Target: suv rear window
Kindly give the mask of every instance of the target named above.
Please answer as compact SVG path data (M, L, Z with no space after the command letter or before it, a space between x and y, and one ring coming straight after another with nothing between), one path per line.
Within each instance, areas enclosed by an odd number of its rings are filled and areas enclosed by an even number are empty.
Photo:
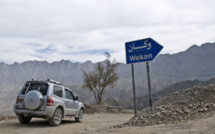
M21 94L24 95L29 85L29 83L26 83L22 89L22 90Z
M46 94L47 96L48 84L36 83L30 83L30 85L27 90L27 93L25 88L22 92L23 95L25 93L26 94L30 91L35 90L40 91L44 97ZM25 85L24 87L26 87Z

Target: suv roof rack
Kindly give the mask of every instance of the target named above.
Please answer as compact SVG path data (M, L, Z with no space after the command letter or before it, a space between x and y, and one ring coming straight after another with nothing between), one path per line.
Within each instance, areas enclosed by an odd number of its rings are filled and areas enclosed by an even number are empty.
M44 80L47 82L54 83L55 84L62 85L62 83L51 79Z
M53 83L58 85L62 85L62 83L51 79L42 80L36 79L32 79L32 81L43 81Z

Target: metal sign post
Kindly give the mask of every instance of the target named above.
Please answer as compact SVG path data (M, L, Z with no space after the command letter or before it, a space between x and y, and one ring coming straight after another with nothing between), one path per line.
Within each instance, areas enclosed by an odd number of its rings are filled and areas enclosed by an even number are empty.
M133 64L131 64L132 78L133 91L134 105L134 110L135 118L137 116L137 112L136 103L136 98L135 87L135 83L134 72L134 68Z
M147 74L148 81L149 97L149 103L151 110L152 113L152 101L151 90L150 79L149 66L148 62L151 61L153 61L163 48L164 47L151 38L145 38L147 39L143 39L134 41L127 42L125 43L126 61L127 64L132 64L131 66L132 68L132 79L133 85L134 101L135 117L136 115L136 100L135 89L134 72L133 68L133 63L144 62L146 62Z
M149 97L149 102L151 113L153 113L152 106L152 99L151 90L150 77L149 64L150 63L146 62L147 73L148 83Z

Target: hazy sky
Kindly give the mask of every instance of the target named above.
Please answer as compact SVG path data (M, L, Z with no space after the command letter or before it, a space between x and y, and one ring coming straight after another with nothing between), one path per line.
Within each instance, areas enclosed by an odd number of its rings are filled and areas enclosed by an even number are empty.
M119 62L125 62L125 42L150 37L151 37L165 47L160 53L176 53L180 51L184 51L192 45L200 45L207 42L215 42L215 0L0 0L0 62L11 64L15 62L23 62L29 60L38 60L43 61L47 60L49 62L58 61L62 59L69 60L73 62L83 62L90 60L94 62L105 60L104 52L107 51Z

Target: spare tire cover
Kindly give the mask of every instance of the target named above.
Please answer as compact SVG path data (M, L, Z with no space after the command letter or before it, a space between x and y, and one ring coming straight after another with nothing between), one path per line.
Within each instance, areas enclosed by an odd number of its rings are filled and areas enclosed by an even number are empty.
M41 105L43 101L42 95L39 91L33 90L29 92L28 92L24 99L24 104L26 109L33 110L34 110L38 109Z

